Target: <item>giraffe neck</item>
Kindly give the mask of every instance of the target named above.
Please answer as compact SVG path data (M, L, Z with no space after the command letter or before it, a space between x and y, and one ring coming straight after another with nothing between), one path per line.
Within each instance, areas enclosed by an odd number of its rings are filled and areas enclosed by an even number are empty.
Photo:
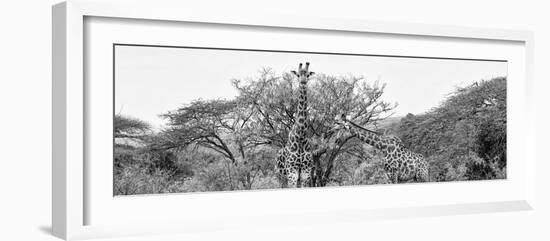
M366 143L380 150L385 151L391 143L385 138L380 134L370 131L359 126L354 123L348 121L349 124L347 128L351 133L351 134L356 136L357 138Z
M298 101L296 121L298 134L301 138L305 137L305 131L307 127L307 122L306 124L307 116L307 91L306 82L307 84L306 76L301 76L298 90L299 92L299 96Z

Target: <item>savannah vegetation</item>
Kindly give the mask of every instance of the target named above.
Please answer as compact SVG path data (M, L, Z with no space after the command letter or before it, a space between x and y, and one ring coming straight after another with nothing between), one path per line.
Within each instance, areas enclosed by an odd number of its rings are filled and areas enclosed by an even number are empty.
M127 115L116 114L114 118L114 195L124 195L158 193L270 189L282 187L275 172L276 152L285 145L288 133L293 125L297 103L297 80L289 73L278 74L270 69L262 69L255 78L231 80L238 94L233 99L199 99L173 110L158 114L168 122L161 130L154 130L148 123ZM382 168L382 157L378 151L345 133L332 130L337 115L346 114L355 123L386 134L399 137L407 148L425 156L430 166L430 182L500 179L506 178L506 78L502 77L488 80L480 80L473 85L458 87L438 105L424 113L398 117L391 115L397 104L383 98L386 84L353 76L334 76L317 73L308 84L308 135L311 141L314 166L312 187L378 184L389 183Z

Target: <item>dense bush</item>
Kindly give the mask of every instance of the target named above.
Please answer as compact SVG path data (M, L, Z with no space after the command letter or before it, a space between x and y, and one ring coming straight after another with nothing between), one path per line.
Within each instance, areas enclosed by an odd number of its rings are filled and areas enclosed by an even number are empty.
M435 181L470 180L480 180L500 178L505 178L506 168L506 78L496 78L491 80L478 82L473 85L458 89L453 93L439 106L424 114L417 115L409 114L402 119L394 128L395 133L402 139L404 144L411 149L426 156L430 164L430 176Z

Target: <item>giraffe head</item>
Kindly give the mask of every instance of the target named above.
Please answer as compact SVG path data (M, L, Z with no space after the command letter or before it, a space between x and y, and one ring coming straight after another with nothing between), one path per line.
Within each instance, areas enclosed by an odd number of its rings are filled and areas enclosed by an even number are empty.
M351 128L351 126L348 120L348 117L344 114L340 114L335 116L333 124L331 128L329 129L328 134L330 136L335 133L337 137L341 136L341 133L342 135L344 131L349 131Z
M302 63L299 64L298 71L291 71L294 75L298 77L301 83L306 84L310 76L314 74L314 72L309 71L309 62L306 62L305 66L304 68Z
M351 128L350 124L348 120L348 118L345 114L336 115L336 116L334 120L334 124L333 129L344 129L348 130Z
M394 136L386 136L382 133L368 129L352 122L344 113L335 117L334 125L329 132L332 133L336 131L339 135L343 132L349 132L353 134L360 139L368 141L371 145L382 151L387 152L393 152L401 149L404 147L401 141L398 137Z

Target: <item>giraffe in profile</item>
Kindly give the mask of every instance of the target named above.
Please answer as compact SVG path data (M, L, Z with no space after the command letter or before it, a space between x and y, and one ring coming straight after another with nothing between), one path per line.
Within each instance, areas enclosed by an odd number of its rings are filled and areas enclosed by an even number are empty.
M297 71L291 71L299 80L299 84L298 93L299 93L297 110L295 116L295 120L288 137L287 143L284 148L280 149L277 155L277 162L276 167L282 182L283 187L287 186L292 187L306 187L310 182L310 178L313 164L309 141L306 137L307 123L307 83L310 76L315 73L309 71L309 62L306 62L305 67L300 63Z
M337 127L342 127L357 138L375 148L383 152L384 158L383 157L384 170L390 182L395 183L406 182L412 180L416 182L425 182L429 181L428 164L422 155L411 151L404 147L404 146L399 138L392 136L385 136L381 134L364 128L354 123L346 118L344 114L336 117L336 123Z

